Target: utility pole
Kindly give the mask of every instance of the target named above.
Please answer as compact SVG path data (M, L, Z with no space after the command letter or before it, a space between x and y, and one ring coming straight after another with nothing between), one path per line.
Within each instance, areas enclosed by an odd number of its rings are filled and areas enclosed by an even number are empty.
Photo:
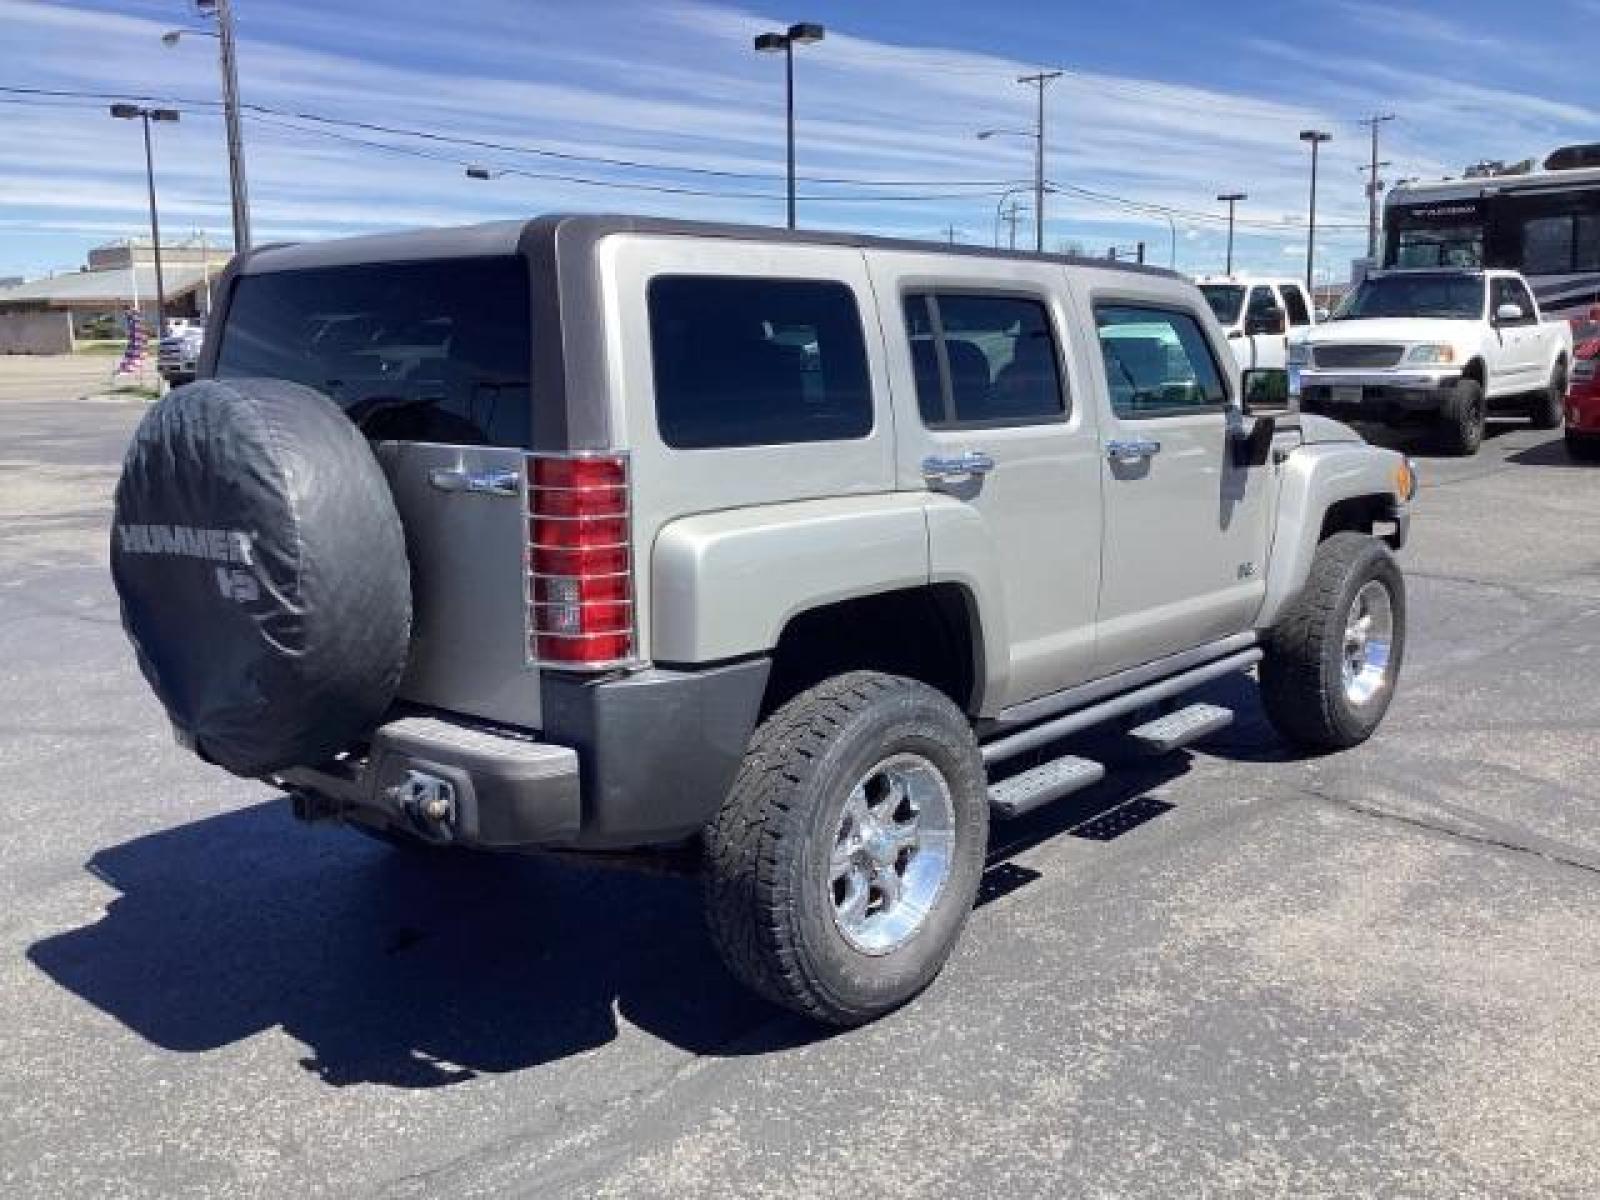
M1037 90L1037 109L1035 135L1036 144L1035 165L1035 250L1042 254L1044 246L1045 208L1044 204L1045 186L1045 91L1048 85L1064 73L1058 70L1019 77L1017 83L1034 86Z
M230 178L230 187L235 253L244 253L251 248L251 236L235 50L235 32L230 0L215 0L219 39Z
M1228 229L1225 274L1232 275L1234 242L1235 210L1237 202L1248 199L1248 194L1240 192L1220 194L1217 199L1228 204Z
M250 249L251 239L237 74L235 30L230 0L193 0L198 15L215 21L216 29L182 27L168 31L161 36L162 45L176 47L186 34L214 38L218 42L228 159L233 233L236 254Z
M1002 218L1009 226L1009 249L1016 250L1016 233L1021 211L1026 209L1013 199L1004 209L1001 214Z
M943 232L946 238L947 244L955 244L959 235L962 231L956 228L953 223L946 226Z
M1379 129L1382 124L1396 119L1395 113L1373 115L1358 122L1369 127L1371 151L1370 172L1367 189L1369 203L1368 256L1369 260L1375 259L1377 251L1378 211L1378 197L1382 186L1378 175L1379 167L1392 164L1379 162Z

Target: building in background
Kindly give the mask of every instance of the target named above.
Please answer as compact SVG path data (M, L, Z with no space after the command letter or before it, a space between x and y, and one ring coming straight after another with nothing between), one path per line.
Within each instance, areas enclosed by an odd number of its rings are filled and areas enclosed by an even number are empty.
M149 240L130 240L91 249L85 266L76 271L0 287L0 353L69 353L80 341L121 338L123 312L136 304L153 334L155 330L155 260ZM197 239L162 246L163 277L167 303L167 317L204 317L209 313L210 289L227 264L229 255Z

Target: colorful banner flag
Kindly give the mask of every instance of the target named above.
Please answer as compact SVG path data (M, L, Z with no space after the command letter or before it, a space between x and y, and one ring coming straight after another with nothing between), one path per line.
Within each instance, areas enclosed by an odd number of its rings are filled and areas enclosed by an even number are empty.
M115 371L117 375L143 372L147 348L147 336L143 322L135 308L130 305L125 311L124 316L127 333L126 349Z

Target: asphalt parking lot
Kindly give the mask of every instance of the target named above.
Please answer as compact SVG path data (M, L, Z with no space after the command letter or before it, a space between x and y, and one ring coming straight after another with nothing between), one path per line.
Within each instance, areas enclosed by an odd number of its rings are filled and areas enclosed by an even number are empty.
M416 861L343 830L300 826L266 789L209 770L173 746L122 635L104 560L110 489L142 401L77 398L104 380L109 362L0 360L0 1047L0 1193L9 1196L847 1196L1596 1196L1600 1186L1600 469L1568 466L1558 436L1504 423L1474 461L1424 458L1408 570L1412 637L1401 692L1380 735L1359 751L1311 762L1287 757L1242 684L1225 687L1242 720L1204 748L1116 778L996 837L986 896L943 979L910 1008L864 1030L825 1036L737 991L702 933L694 882L537 860Z

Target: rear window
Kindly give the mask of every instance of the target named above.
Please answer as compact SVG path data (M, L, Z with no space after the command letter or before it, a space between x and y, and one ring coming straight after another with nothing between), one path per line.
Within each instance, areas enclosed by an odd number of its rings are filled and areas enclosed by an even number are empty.
M842 282L706 276L659 276L649 285L648 302L657 420L663 441L675 448L713 448L858 439L870 433L873 422L872 396L860 315L852 290Z
M498 257L364 265L243 275L235 282L214 372L218 378L276 377L307 385L333 398L371 438L527 447L530 433L530 304L527 265L520 257Z

